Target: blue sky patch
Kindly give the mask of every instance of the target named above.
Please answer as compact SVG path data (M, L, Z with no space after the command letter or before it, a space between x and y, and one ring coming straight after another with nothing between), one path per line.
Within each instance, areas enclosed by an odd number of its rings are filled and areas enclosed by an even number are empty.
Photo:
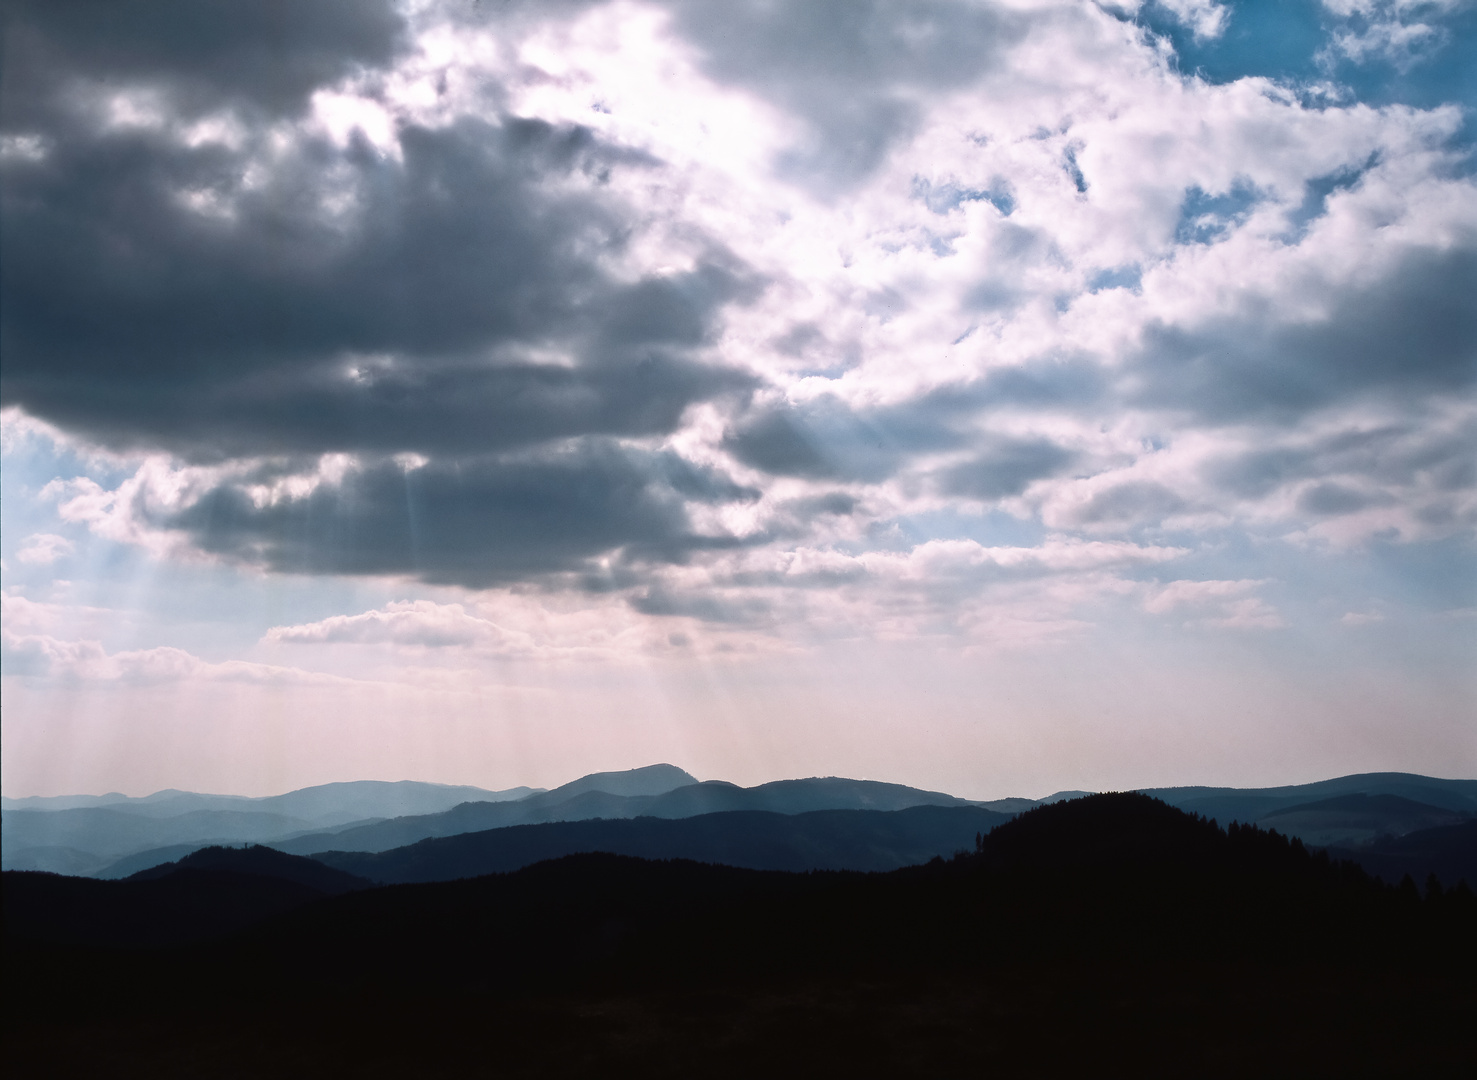
M1210 195L1197 186L1188 190L1181 208L1180 218L1175 231L1175 241L1179 244L1211 244L1222 238L1262 198L1253 186L1238 182L1227 193Z

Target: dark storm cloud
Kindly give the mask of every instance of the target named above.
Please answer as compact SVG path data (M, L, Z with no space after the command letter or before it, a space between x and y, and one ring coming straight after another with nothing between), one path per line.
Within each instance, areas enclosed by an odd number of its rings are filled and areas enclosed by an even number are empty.
M359 454L341 484L324 483L309 497L260 505L230 481L172 515L133 507L153 527L185 534L201 549L276 569L312 573L412 573L431 581L476 585L582 569L598 554L619 553L624 565L680 560L695 548L727 541L693 535L684 503L754 500L758 493L674 456L618 448L610 437L659 437L674 431L691 404L753 391L754 378L703 359L724 307L753 298L763 284L717 243L707 244L688 271L638 279L616 269L639 227L608 181L622 170L661 169L650 156L603 141L587 129L487 112L436 128L399 123L394 153L358 134L341 146L301 125L314 90L384 69L407 43L395 7L371 2L159 2L6 5L1 127L39 151L7 157L0 179L0 399L97 443L128 450L164 449L186 460L274 459L253 481L307 471L323 452ZM143 119L112 124L105 105L121 93L142 104ZM185 138L184 125L213 116L229 138ZM407 473L391 456L404 451L426 459Z
M941 475L941 487L948 494L986 500L992 500L1020 494L1035 480L1058 475L1076 459L1072 452L1048 440L993 437L983 440L982 452L970 461L948 469Z
M165 91L183 112L194 113L232 105L279 115L299 111L313 91L361 68L386 64L403 44L404 23L391 0L292 0L275 4L237 0L66 0L27 2L7 0L0 9L4 46L2 112L6 128L15 129L54 118L57 99L80 81L100 86L141 85Z
M1477 379L1477 250L1454 248L1413 252L1383 280L1368 288L1343 292L1326 319L1303 323L1278 322L1272 310L1249 311L1193 329L1157 324L1147 331L1145 348L1134 364L1138 388L1129 396L1138 404L1185 409L1215 423L1257 418L1286 419L1371 390L1401 395L1464 391Z
M404 162L381 158L361 146L345 154L314 143L263 191L234 191L228 178L243 164L222 148L196 152L139 132L65 142L45 161L9 169L4 188L4 399L115 445L162 445L187 456L381 448L418 451L495 449L581 434L650 434L671 431L687 405L745 384L746 379L692 360L722 305L752 293L755 285L721 252L691 273L630 284L611 279L586 252L619 248L624 224L596 193L553 195L542 184L550 178L617 167L624 156L581 130L512 119L499 126L471 120L440 131L410 128L401 133ZM181 205L179 193L219 186L233 205L234 221L206 220ZM325 220L322 189L334 175L360 203L348 225ZM574 354L574 366L529 363L517 351L546 345Z
M164 513L141 506L135 509L153 527L183 533L202 550L282 571L317 574L410 574L429 582L478 586L583 569L593 557L617 550L625 563L678 563L694 550L726 543L692 533L683 500L722 501L734 494L721 477L664 454L635 453L601 441L586 441L572 451L513 460L474 458L408 468L386 459L352 470L338 483L323 483L310 495L261 506L237 483L222 484L183 510Z

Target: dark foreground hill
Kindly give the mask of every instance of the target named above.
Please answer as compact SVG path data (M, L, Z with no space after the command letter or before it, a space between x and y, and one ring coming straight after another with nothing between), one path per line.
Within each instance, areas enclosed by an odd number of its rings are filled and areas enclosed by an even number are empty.
M371 884L368 880L329 866L315 860L283 853L262 845L249 845L239 848L212 846L195 851L176 861L145 869L130 876L127 881L151 881L169 877L183 870L219 871L277 879L301 885L327 896L335 896L367 887Z
M676 819L647 818L561 822L508 827L427 840L385 852L321 852L313 859L378 883L445 881L515 870L544 860L585 852L601 852L653 859L678 858L750 869L795 871L822 870L890 871L973 847L975 837L1011 819L1008 815L970 806L920 806L898 811L826 810L791 815L758 811L733 811Z
M150 1075L442 1075L469 1070L516 1075L967 1075L1028 1070L1034 1075L1401 1075L1436 1069L1456 1075L1472 1058L1477 905L1468 890L1391 887L1258 828L1221 829L1140 795L1105 795L1039 808L993 830L971 854L884 874L761 872L687 862L583 854L471 880L369 889L307 903L226 938L174 951L38 947L12 912L12 889L33 875L5 875L9 1057L36 1074ZM84 882L90 888L161 884L157 882Z
M104 881L36 872L5 871L4 913L6 945L96 945L126 947L161 946L218 938L311 902L369 886L369 882L311 860L256 846L243 849L215 847L203 849L174 863L152 868L123 881Z

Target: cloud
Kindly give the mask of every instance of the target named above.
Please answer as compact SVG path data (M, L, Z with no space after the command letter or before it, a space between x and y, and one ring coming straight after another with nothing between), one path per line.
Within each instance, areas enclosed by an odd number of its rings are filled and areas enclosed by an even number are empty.
M1218 602L1225 599L1243 596L1265 584L1263 580L1194 580L1184 579L1171 582L1156 590L1144 604L1145 610L1154 613L1165 613L1182 606Z
M768 100L804 122L805 135L780 153L776 164L781 174L824 193L849 189L876 169L896 145L917 130L923 110L920 103L975 82L1029 32L1032 15L1006 7L940 2L894 4L832 0L800 5L704 0L673 5L675 30L701 50L702 69L720 83L739 86Z
M213 682L282 685L314 685L341 686L356 681L294 668L233 660L216 663L205 661L184 650L166 646L109 653L99 641L59 639L46 634L17 634L7 628L0 632L5 675L44 678L70 682L110 682L134 684L163 684L187 682Z
M52 635L70 628L74 631L79 623L91 632L96 632L96 628L117 624L122 616L118 610L84 605L59 603L33 600L14 588L6 588L0 595L0 621L5 629L19 635Z
M1108 524L1138 523L1145 520L1153 522L1184 508L1185 501L1165 485L1151 481L1125 481L1097 492L1076 510L1074 517L1079 524L1089 526Z
M929 409L908 404L859 410L829 393L797 405L760 406L736 423L725 435L722 446L741 463L770 474L810 478L876 481L889 476L910 457L922 452L960 445L962 437L940 421L947 408Z
M49 115L67 93L77 94L79 84L100 94L108 86L139 85L156 88L196 113L231 105L280 115L301 110L314 90L349 75L360 67L386 64L404 44L405 24L392 1L366 0L348 6L329 0L302 0L283 7L226 0L161 0L144 10L122 7L107 0L76 0L65 4L11 4L6 9L7 123L29 124Z
M1457 246L1408 250L1372 283L1351 288L1299 290L1305 314L1279 311L1276 302L1252 292L1236 315L1216 315L1195 327L1155 322L1146 329L1144 349L1136 359L1141 383L1132 400L1151 406L1184 408L1210 421L1221 422L1266 417L1288 420L1346 399L1377 393L1407 396L1469 392L1477 378L1477 315L1468 299L1477 289L1477 234Z
M1222 34L1230 17L1230 7L1211 0L1155 0L1159 5L1167 10L1183 25L1191 30L1197 39L1214 39Z
M1263 580L1194 580L1184 579L1171 582L1151 592L1143 605L1146 611L1156 614L1164 614L1186 608L1196 617L1191 621L1204 626L1237 629L1278 629L1287 625L1280 614L1262 598L1248 595L1268 583Z
M869 566L897 568L903 576L933 576L940 571L970 571L995 569L1025 573L1048 573L1162 562L1182 557L1187 551L1179 548L1118 542L1090 541L1064 536L1051 536L1035 547L984 546L974 541L930 541L901 557L879 553L865 556L864 560Z
M532 638L524 633L507 630L493 622L470 615L461 604L440 604L429 601L390 602L383 610L374 610L353 616L335 616L318 622L293 626L280 626L269 629L262 642L272 644L389 644L424 648L473 647L500 652L531 652L533 647Z
M71 553L75 549L71 540L55 534L39 533L28 537L16 553L17 560L28 565L49 565Z
M683 561L694 552L742 543L740 536L698 533L689 518L686 504L749 499L753 494L724 477L669 455L630 451L603 441L588 441L559 452L513 458L485 457L447 461L337 459L317 462L312 469L285 472L262 466L174 470L152 462L112 492L84 479L55 489L63 519L87 523L102 535L152 544L162 551L183 540L198 552L286 573L409 575L428 581L487 587L505 581L593 569L597 558L608 555L616 565Z
M1322 56L1326 63L1337 53L1357 63L1377 59L1386 61L1401 71L1408 71L1450 41L1450 34L1440 21L1463 8L1463 0L1323 0L1323 7L1340 22Z
M716 246L684 272L624 280L607 266L619 260L629 225L594 177L632 159L579 128L510 117L497 124L468 119L441 130L407 126L397 132L403 160L389 160L351 146L342 152L304 135L277 160L258 167L250 150L179 145L166 132L68 133L45 164L7 173L6 305L4 394L6 402L117 447L166 448L188 457L357 450L461 452L515 448L578 435L660 435L672 431L689 405L749 386L746 376L699 359L721 305L753 293L754 281ZM214 191L227 218L202 216L181 196ZM240 178L256 169L264 175L250 186Z
M1288 434L1237 450L1225 444L1199 469L1218 503L1241 498L1265 508L1267 515L1319 523L1341 518L1340 529L1366 522L1371 529L1390 530L1410 539L1457 534L1477 521L1477 419L1459 407L1445 415L1428 415L1423 423L1366 414L1362 421Z
M218 8L23 5L8 41L3 112L0 393L8 412L78 448L112 450L41 489L61 519L157 553L304 575L390 576L477 591L524 585L630 616L780 634L789 618L918 629L1025 626L1031 597L1057 631L1084 623L1090 604L1140 595L1133 570L1236 539L1312 550L1474 535L1477 193L1462 155L1463 112L1450 105L1362 104L1353 94L1254 77L1214 81L1181 72L1191 44L1259 32L1227 4L1164 1L1185 57L1130 18L1139 5L950 3L673 3L459 4L296 6L279 26L252 4ZM516 631L469 602L462 612L391 608L278 631L280 640L511 649ZM1248 592L1166 604L1202 621L1269 626L1278 616ZM1360 2L1333 5L1350 27L1431 22L1414 7Z
M1076 455L1066 448L1044 439L1016 439L996 437L976 441L982 452L972 460L945 470L941 484L948 494L991 500L1022 494L1033 481L1059 474L1075 460Z

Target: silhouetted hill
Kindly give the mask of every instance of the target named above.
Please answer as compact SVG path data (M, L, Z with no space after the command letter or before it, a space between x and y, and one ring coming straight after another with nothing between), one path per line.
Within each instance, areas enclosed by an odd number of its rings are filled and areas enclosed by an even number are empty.
M314 854L313 858L356 875L383 883L442 881L515 870L539 861L582 852L604 852L653 859L679 858L751 869L797 871L820 870L887 871L972 848L976 835L1009 820L1009 816L976 807L921 807L897 811L813 811L792 815L763 811L731 811L669 820L649 818L563 822L518 826L432 839L381 853L331 852Z
M199 843L185 843L150 849L130 855L90 872L87 876L108 880L121 880L147 869L170 864L204 848Z
M127 881L158 880L183 870L219 871L273 878L306 886L325 895L337 895L371 886L371 881L312 859L283 853L262 845L251 845L239 848L216 846L199 849L174 862L154 866L131 875Z
M746 964L757 955L783 965L798 957L852 955L860 962L950 963L1005 948L1029 955L1155 949L1202 951L1342 949L1344 939L1370 947L1370 927L1399 916L1399 893L1375 884L1356 867L1310 854L1300 843L1251 827L1223 829L1142 795L1109 794L1044 806L995 826L969 855L879 875L845 873L781 874L704 866L694 862L575 856L460 882L394 886L336 898L260 931L256 945L293 967L296 949L361 973L399 951L410 968L448 964L457 970L481 949L505 969L519 949L529 965L520 977L537 978L541 950L555 949L588 959L611 951L582 939L580 926L625 926L617 937L656 935L637 955L661 966L677 961L663 952L689 932L703 937L702 961ZM434 842L378 857L385 876L474 871L495 858L516 861L580 830L638 844L679 841L742 848L744 830L789 829L752 845L760 858L789 857L805 842L855 842L858 820L893 832L960 809L921 808L901 813L783 815L739 813L695 819L569 823L561 829L528 828ZM306 889L306 885L214 867L302 867L302 861L264 852L216 850L179 867L155 879L108 883L20 874L57 892L76 884L91 902L148 886L254 877ZM7 933L25 933L27 916L7 910ZM1310 919L1322 928L1316 941L1300 941ZM965 807L984 824L1000 818L988 811ZM994 932L1001 919L1013 929L1009 944ZM205 891L193 910L206 911L217 894ZM854 954L849 933L862 934L867 949ZM376 942L371 953L355 957L366 940ZM92 929L89 940L107 940L103 929Z
M1471 967L1477 960L1477 899L1454 889L1423 899L1256 827L1221 829L1140 795L1101 795L1039 808L994 828L970 854L882 874L777 872L602 854L574 855L483 878L367 889L296 906L277 879L180 869L156 881L102 882L13 873L4 874L7 985L21 1009L7 1015L9 1042L48 1066L113 1060L98 1050L138 1032L137 1075L164 1077L252 1058L269 1031L278 1064L268 1071L323 1072L326 1061L367 1075L448 1074L475 1061L522 1075L590 1075L609 1058L646 1076L779 1074L979 1075L1008 1063L1013 1071L1101 1071L1105 1059L1141 1066L1151 1051L1162 1075L1392 1075L1437 1065L1445 1075L1470 1061ZM166 906L197 923L228 876L245 890L225 907L278 911L231 936L177 950L61 950L43 945L63 909L97 941L139 942L138 927L109 912Z
M49 874L8 871L4 873L4 934L8 943L93 944L134 947L180 943L221 936L315 900L368 887L371 883L314 861L257 846L242 848L209 847L175 862L148 869L125 881L106 881Z
M99 945L129 947L169 945L220 937L323 897L327 894L300 883L279 878L217 870L178 869L162 879L133 881L104 881L32 872L4 871L4 932L6 945Z
M967 856L878 875L841 873L781 874L673 861L647 862L609 855L578 855L536 864L511 874L366 891L293 914L251 935L251 950L353 980L368 977L370 970L398 971L402 979L464 982L486 969L529 982L643 971L662 980L769 971L955 969L1005 957L1054 963L1075 958L1345 957L1352 941L1365 958L1411 947L1411 933L1443 935L1441 925L1423 920L1421 901L1375 884L1356 867L1312 855L1301 845L1251 827L1225 831L1142 795L1099 795L1046 806L999 825ZM1442 941L1441 950L1470 947L1474 913L1468 903L1464 941ZM376 941L372 955L360 955L365 940Z

